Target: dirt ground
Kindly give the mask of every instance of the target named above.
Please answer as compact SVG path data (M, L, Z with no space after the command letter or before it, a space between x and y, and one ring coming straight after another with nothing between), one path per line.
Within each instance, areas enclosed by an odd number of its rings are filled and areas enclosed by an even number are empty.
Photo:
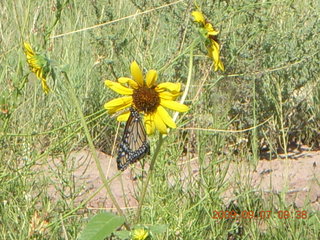
M233 192L240 180L250 185L259 192L266 196L273 194L280 194L285 192L286 200L301 209L309 203L313 210L320 211L320 151L304 151L302 152L290 153L288 159L282 158L271 160L260 160L256 168L251 167L246 163L229 163L225 181L235 184L228 187L223 196L226 204L234 199ZM102 185L96 165L89 151L82 150L71 154L70 158L74 163L74 170L72 174L80 193L76 200L79 203L87 199ZM134 178L132 170L128 169L119 176L112 180L111 189L122 209L132 208L136 208L137 204L137 182ZM110 210L115 208L103 187L91 200L86 203L86 207L90 209L105 209ZM98 156L105 174L109 180L120 172L116 169L115 159L98 151ZM181 176L180 180L181 184L186 184L184 180L192 175L197 178L198 172L198 166L197 161L192 161L178 163L181 168ZM49 164L51 172L55 172L63 164L58 160L52 160ZM52 184L50 191L53 199L60 195L58 191ZM173 179L168 179L169 184L174 184ZM122 192L126 192L124 197Z

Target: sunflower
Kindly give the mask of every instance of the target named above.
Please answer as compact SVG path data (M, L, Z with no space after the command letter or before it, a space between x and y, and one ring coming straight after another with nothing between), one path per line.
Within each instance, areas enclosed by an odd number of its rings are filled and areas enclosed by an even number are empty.
M153 134L156 128L160 133L167 134L167 127L176 128L176 124L168 113L165 107L178 112L185 112L190 109L185 105L177 102L175 100L181 93L181 83L172 83L168 82L156 84L158 73L154 70L149 70L146 75L145 80L142 71L135 61L130 65L132 78L123 77L119 78L117 82L106 80L104 84L117 93L124 95L124 97L117 98L110 101L105 104L104 107L111 114L115 113L126 108L133 107L139 111L139 112L144 114L144 121L146 128L147 135ZM129 117L130 112L126 111L117 117L117 121L126 121Z
M214 61L214 71L216 71L220 68L223 72L224 70L224 66L220 58L220 45L219 45L217 36L220 32L214 28L212 24L208 21L200 11L194 11L190 14L194 17L195 22L199 23L200 27L200 31L201 33L205 38L207 48L208 52L208 56Z
M43 91L47 94L50 90L47 84L47 80L46 79L49 72L49 60L45 57L34 52L30 44L26 42L24 42L24 51L27 58L27 61L30 67L31 71L35 73L36 75L41 81Z

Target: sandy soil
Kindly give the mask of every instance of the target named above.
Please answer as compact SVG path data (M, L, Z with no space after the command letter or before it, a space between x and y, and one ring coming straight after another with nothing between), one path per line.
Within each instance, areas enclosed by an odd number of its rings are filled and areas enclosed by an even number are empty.
M260 160L256 168L250 167L245 163L230 163L225 180L230 183L229 187L224 194L224 199L227 205L234 198L233 193L239 181L244 182L252 186L256 191L261 193L266 197L272 194L280 194L284 192L288 203L295 204L296 207L301 208L309 204L315 210L320 211L320 152L310 151L291 153L288 159L283 158L271 160ZM85 200L95 192L102 184L94 161L89 151L85 150L72 153L70 157L74 164L74 170L71 174L80 193L76 200L79 203ZM137 192L138 185L132 170L128 169L121 175L112 180L111 189L122 208L135 208L137 205ZM90 209L101 208L110 210L114 208L111 201L107 196L105 189L102 188L90 201L86 203L86 207ZM98 156L105 174L109 180L120 172L116 169L115 159L98 151ZM186 184L186 180L191 174L196 178L198 174L198 168L197 161L180 162L181 172L180 184ZM52 172L57 172L61 166L62 162L58 160L52 160L48 165ZM50 191L53 198L59 197L59 191L52 184ZM168 179L169 184L175 184L172 179ZM52 180L54 183L54 178L52 175ZM124 197L122 192L126 192ZM51 177L49 173L48 177Z

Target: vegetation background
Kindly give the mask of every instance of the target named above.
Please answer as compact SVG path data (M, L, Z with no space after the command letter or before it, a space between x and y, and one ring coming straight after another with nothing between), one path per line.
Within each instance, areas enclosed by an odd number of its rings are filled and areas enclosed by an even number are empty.
M88 1L60 0L16 0L0 2L0 191L0 239L76 239L90 217L97 213L84 208L78 209L73 200L81 193L75 188L73 163L68 157L70 153L87 146L87 141L82 129L77 111L70 98L70 88L61 74L61 70L67 72L72 86L79 100L96 147L111 155L117 129L117 122L103 111L103 104L117 95L103 86L104 79L116 80L119 76L130 76L129 67L133 59L146 69L160 69L159 81L186 82L189 69L190 46L199 35L190 14L195 8L194 1L140 0L92 0ZM284 0L258 1L250 0L200 1L196 3L216 28L220 30L219 39L222 49L221 56L225 66L225 72L213 72L212 62L206 55L205 45L194 46L192 83L185 104L189 105L192 110L179 116L178 128L169 135L161 151L146 199L140 224L167 224L167 231L155 239L319 239L319 213L308 208L308 202L304 208L309 214L307 219L280 219L273 217L264 221L243 220L233 221L226 219L214 221L211 214L216 210L224 210L228 207L222 200L222 194L229 184L225 179L224 170L220 169L220 163L246 161L255 166L263 152L270 160L279 153L287 153L290 147L306 145L314 149L319 147L320 123L320 2L316 0ZM240 182L234 192L237 211L282 210L291 210L295 207L287 203L283 196L275 196L267 201L262 198L262 193L255 192L244 183ZM28 41L40 52L47 54L56 73L56 80L49 78L48 83L53 92L47 95L42 92L40 81L30 73L22 47L23 41ZM189 181L188 187L166 184L168 177L179 178L178 161L195 159L200 167L200 176ZM47 175L37 171L37 166L46 164L51 159L60 159L64 167L57 172L52 172L60 189L59 200L52 202L48 192L48 185L52 184ZM127 211L128 219L133 221L135 212ZM156 137L150 137L151 144L154 149ZM34 227L36 232L34 236L29 231ZM214 131L221 128L227 131Z

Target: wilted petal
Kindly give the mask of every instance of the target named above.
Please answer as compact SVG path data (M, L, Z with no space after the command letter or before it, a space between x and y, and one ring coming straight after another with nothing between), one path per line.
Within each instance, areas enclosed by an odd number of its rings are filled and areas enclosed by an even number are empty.
M216 71L220 68L223 72L224 70L224 66L221 60L220 59L220 47L218 43L216 41L212 40L211 39L211 44L208 48L208 53L209 57L213 59L214 63L214 71Z
M26 42L24 42L25 54L26 52L27 57L29 57L35 55L35 54L30 44Z
M40 64L39 66L36 56L32 55L32 56L27 57L27 62L29 63L30 67L35 68L40 68Z
M205 25L205 18L203 14L199 11L194 11L190 14L194 17L194 21L197 22L201 23L201 24Z
M41 82L43 91L47 94L48 94L50 90L47 84L46 79L42 78L41 77Z
M220 46L216 41L212 40L211 39L212 49L212 50L219 53L220 51Z
M47 84L46 78L50 70L49 61L46 57L35 53L32 48L30 44L26 42L24 42L24 51L26 55L27 59L27 61L32 72L36 73L37 78L41 80L42 89L46 94L49 93L49 88Z
M33 68L32 70L40 80L44 79L45 81L45 77L44 77L41 69L39 68Z
M218 64L218 68L219 68L223 71L225 71L224 65L222 61L219 59L217 66Z
M215 36L219 34L219 31L215 30L212 25L211 23L206 23L205 26L204 26L207 32L207 35L210 36Z

